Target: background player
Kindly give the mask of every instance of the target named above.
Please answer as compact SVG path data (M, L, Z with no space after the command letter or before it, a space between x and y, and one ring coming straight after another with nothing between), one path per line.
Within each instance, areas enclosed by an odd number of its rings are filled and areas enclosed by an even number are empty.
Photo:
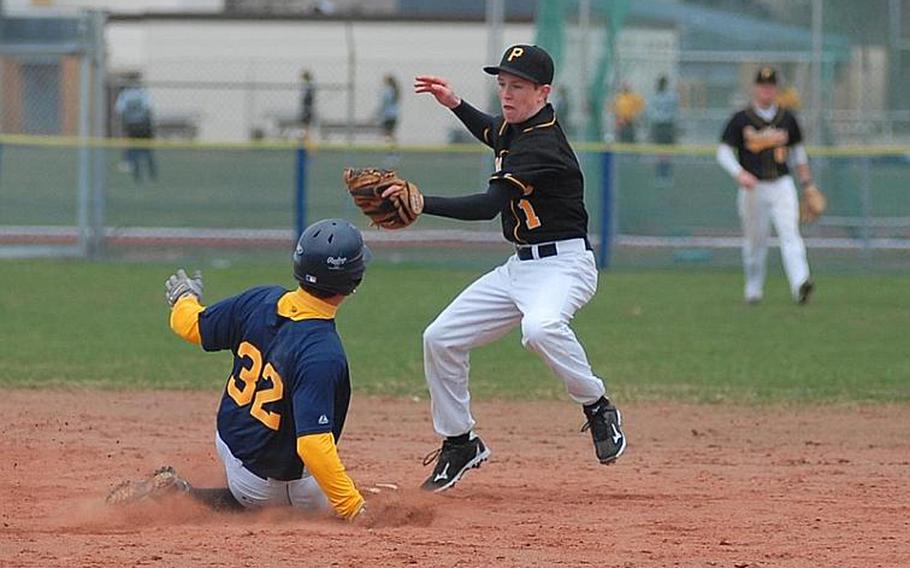
M457 198L425 197L423 213L465 220L491 219L500 213L504 237L516 246L516 252L507 262L468 286L424 331L425 372L431 396L434 428L445 439L439 451L428 457L428 463L436 458L435 469L422 488L439 492L454 485L466 471L487 459L491 452L473 431L475 422L470 412L468 382L469 350L498 339L520 323L523 345L539 354L564 383L571 398L583 406L599 461L611 464L625 449L620 413L606 397L603 381L593 374L586 355L568 324L575 312L589 301L597 288L597 271L587 236L587 215L583 200L583 179L579 165L548 100L554 73L552 58L542 49L532 45L516 45L507 49L499 66L483 68L497 78L502 115L494 117L479 111L458 97L445 79L419 75L414 86L417 93L431 93L439 103L453 111L471 133L495 151L495 169L486 192Z
M294 275L300 286L292 292L277 286L256 287L210 306L203 307L201 274L190 279L182 269L166 281L166 297L172 308L169 324L176 334L208 351L231 350L234 355L232 370L218 409L216 447L226 471L228 490L196 490L177 476L170 467L155 472L150 485L157 490L175 487L211 504L231 504L251 508L284 504L315 511L331 507L341 517L350 519L360 514L365 502L339 459L336 444L342 432L351 395L348 364L333 321L338 305L359 286L371 254L357 228L342 219L329 219L310 225L300 237L293 257Z
M805 247L798 228L799 214L797 192L787 163L791 150L801 185L805 188L813 182L800 128L794 115L777 104L777 72L769 66L758 71L753 88L753 97L749 107L735 113L727 123L717 153L717 161L739 183L738 208L744 236L742 251L745 280L745 302L756 305L763 296L770 225L773 221L779 239L783 264L792 295L799 304L807 304L814 287L810 274Z

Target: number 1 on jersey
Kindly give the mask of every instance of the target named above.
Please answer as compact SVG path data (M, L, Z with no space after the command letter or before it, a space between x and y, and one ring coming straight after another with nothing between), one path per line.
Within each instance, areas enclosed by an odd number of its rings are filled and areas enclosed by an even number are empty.
M541 226L541 222L532 205L527 199L521 199L518 203L519 208L521 208L526 217L526 224L528 229L531 230L535 229Z

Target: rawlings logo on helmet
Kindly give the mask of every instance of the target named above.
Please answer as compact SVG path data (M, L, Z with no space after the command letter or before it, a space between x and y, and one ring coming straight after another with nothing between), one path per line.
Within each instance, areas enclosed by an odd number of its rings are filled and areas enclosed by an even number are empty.
M347 261L347 257L336 257L330 256L326 258L326 263L330 269L337 270L343 268L343 267Z

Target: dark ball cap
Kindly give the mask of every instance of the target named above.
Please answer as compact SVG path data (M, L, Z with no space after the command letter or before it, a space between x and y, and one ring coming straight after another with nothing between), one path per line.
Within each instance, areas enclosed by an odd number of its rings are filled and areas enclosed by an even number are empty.
M546 51L538 46L520 44L509 47L504 53L499 66L487 66L482 69L487 73L493 75L497 75L502 71L534 82L538 84L551 84L554 76L554 64L552 59Z
M366 266L373 256L370 250L364 243L361 232L351 223L343 219L326 219L310 225L300 236L293 255L293 265L294 277L302 286L333 294L350 295L362 281Z
M765 66L759 69L755 79L755 84L764 84L777 85L778 81L777 77L777 73L775 69L770 67Z

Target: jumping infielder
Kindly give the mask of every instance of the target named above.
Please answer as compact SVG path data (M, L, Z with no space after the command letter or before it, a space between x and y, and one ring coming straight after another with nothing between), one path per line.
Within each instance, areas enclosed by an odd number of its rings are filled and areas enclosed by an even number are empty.
M753 98L749 107L734 114L725 127L717 153L717 161L738 182L738 209L744 236L742 251L745 280L745 301L750 304L761 302L766 274L766 261L771 222L779 236L783 264L793 298L800 304L807 303L814 287L810 274L805 247L799 232L799 207L797 193L787 162L791 153L801 185L805 188L813 182L801 131L795 116L777 105L777 72L769 66L758 71L753 88Z
M603 464L614 462L626 448L619 412L605 395L604 382L593 373L585 353L568 324L576 312L593 297L597 284L597 270L587 235L587 213L584 205L582 171L548 100L555 69L551 57L538 46L516 45L506 50L499 66L484 67L484 71L497 77L502 116L488 116L460 98L444 78L419 75L414 86L417 93L431 93L440 104L452 110L474 136L495 151L495 167L486 192L455 198L425 196L422 213L464 220L489 220L500 214L504 237L515 246L515 254L502 265L467 287L424 331L424 360L435 430L445 438L440 449L429 457L427 463L436 460L434 470L421 487L431 491L443 491L454 485L466 471L489 458L490 450L474 432L475 421L471 414L468 375L470 350L498 339L520 324L523 346L538 353L564 382L571 399L582 405L598 458Z

